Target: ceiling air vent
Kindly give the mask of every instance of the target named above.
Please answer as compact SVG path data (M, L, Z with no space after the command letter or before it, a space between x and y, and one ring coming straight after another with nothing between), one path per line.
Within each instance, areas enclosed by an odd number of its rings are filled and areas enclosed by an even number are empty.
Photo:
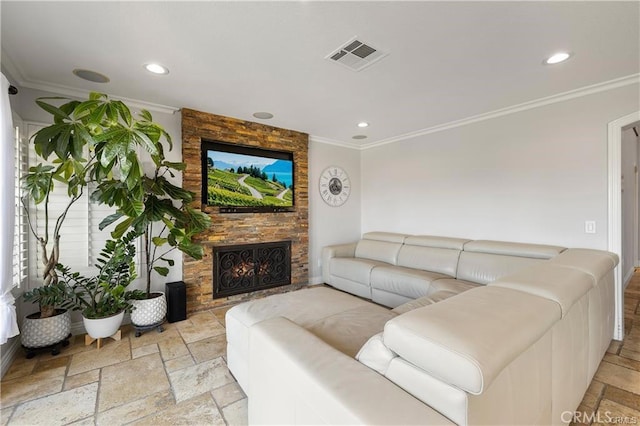
M342 65L354 71L359 71L370 65L387 55L387 53L379 50L355 38L353 38L342 46L331 53L325 58Z

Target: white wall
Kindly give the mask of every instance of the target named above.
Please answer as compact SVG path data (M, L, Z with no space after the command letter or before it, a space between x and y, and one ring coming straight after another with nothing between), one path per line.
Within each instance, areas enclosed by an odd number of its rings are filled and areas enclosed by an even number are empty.
M322 282L320 261L322 247L327 245L344 243L356 241L360 236L361 189L360 170L360 151L311 141L309 147L309 238L310 242L309 253L309 267L310 283L314 284ZM331 207L324 202L320 195L318 183L322 171L329 166L341 166L348 174L352 185L349 199L341 207Z
M366 150L362 154L362 232L380 230L411 233L456 236L474 239L491 239L542 243L603 249L607 249L607 123L615 119L640 109L637 84L513 114ZM596 220L596 234L585 234L585 220Z

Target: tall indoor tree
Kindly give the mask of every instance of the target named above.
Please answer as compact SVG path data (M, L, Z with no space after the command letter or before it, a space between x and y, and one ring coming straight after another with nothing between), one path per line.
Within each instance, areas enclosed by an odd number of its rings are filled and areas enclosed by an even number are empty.
M93 194L94 199L102 203L118 207L118 211L104 219L100 225L100 230L118 221L112 234L113 238L118 238L131 228L143 237L144 249L146 264L145 275L147 299L151 297L151 280L153 271L164 277L169 274L169 267L174 265L174 260L166 256L172 251L178 250L195 259L202 259L204 252L202 246L193 241L193 237L210 227L210 219L208 215L189 206L193 200L194 194L172 183L166 176L176 178L176 172L185 170L185 163L164 161L161 149L160 154L153 157L155 169L140 178L140 186L142 190L141 207L140 212L129 207L130 197L127 185L116 179L103 180Z
M138 154L139 147L154 157L162 156L160 140L165 135L170 142L168 135L161 126L153 122L151 114L143 110L138 118L134 118L129 109L122 101L109 99L105 94L91 93L88 100L82 101L59 97L39 98L36 104L53 116L53 124L38 131L33 138L35 152L38 157L50 164L40 163L30 168L24 180L25 195L22 202L28 218L30 229L38 243L44 268L42 276L44 288L50 288L51 297L45 297L40 304L40 317L44 318L53 315L55 311L57 277L56 266L60 261L62 228L70 208L82 197L91 181L99 182L108 179L119 181L130 195L118 206L129 215L140 215L144 210L143 199L144 191L141 181L143 170ZM67 188L68 200L61 213L55 219L49 217L50 197L54 187L59 184ZM34 224L33 214L29 209L29 199L36 205L43 204L44 226L40 229Z

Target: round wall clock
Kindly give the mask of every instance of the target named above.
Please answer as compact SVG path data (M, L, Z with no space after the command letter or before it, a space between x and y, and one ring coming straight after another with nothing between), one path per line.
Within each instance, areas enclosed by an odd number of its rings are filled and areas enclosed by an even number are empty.
M340 167L334 166L330 166L323 171L320 177L319 184L319 188L322 199L329 205L335 207L340 206L346 202L350 194L351 184L347 173Z

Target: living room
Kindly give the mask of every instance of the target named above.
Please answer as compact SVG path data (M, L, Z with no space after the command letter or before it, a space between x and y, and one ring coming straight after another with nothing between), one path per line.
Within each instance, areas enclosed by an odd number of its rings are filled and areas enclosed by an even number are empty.
M35 103L38 97L57 96L84 99L94 90L125 101L135 111L147 108L172 137L174 146L166 159L185 162L185 110L230 119L267 131L272 127L308 135L306 159L295 159L296 166L309 165L294 187L296 196L308 198L293 204L298 214L308 207L308 234L299 240L304 258L297 262L300 278L293 278L295 286L322 284L322 247L357 241L367 232L374 231L551 245L613 251L621 256L617 279L621 293L638 263L637 198L633 199L633 165L638 163L638 150L618 154L617 169L611 167L611 123L630 116L616 128L619 141L631 137L640 105L638 3L568 3L286 2L110 3L2 2L2 72L19 92L10 98L12 112L22 121L25 138L53 119ZM215 214L207 248L231 234L244 234L246 243L255 243L285 220L301 223L291 212ZM385 53L357 72L330 57L356 37ZM347 174L351 184L349 197L338 207L324 201L319 187L324 170L335 165ZM153 289L164 290L164 282L185 281L191 287L199 273L177 252L167 277L157 277ZM198 306L187 302L190 316L242 298L214 299L203 289L197 296L208 299ZM81 68L109 76L108 84L82 80L71 71ZM22 357L17 339L2 347L3 374L9 367L6 356ZM142 65L155 60L168 68L168 75L150 75ZM624 308L620 292L616 322L617 338L623 338ZM543 64L545 58L562 50L572 54L565 63ZM17 300L18 319L33 311L35 307ZM33 260L24 289L38 285ZM611 198L612 187L624 190L618 211ZM197 160L185 173L201 174ZM76 317L74 333L83 331ZM224 136L207 136L227 143ZM611 182L614 173L625 177ZM64 24L73 15L74 25Z

